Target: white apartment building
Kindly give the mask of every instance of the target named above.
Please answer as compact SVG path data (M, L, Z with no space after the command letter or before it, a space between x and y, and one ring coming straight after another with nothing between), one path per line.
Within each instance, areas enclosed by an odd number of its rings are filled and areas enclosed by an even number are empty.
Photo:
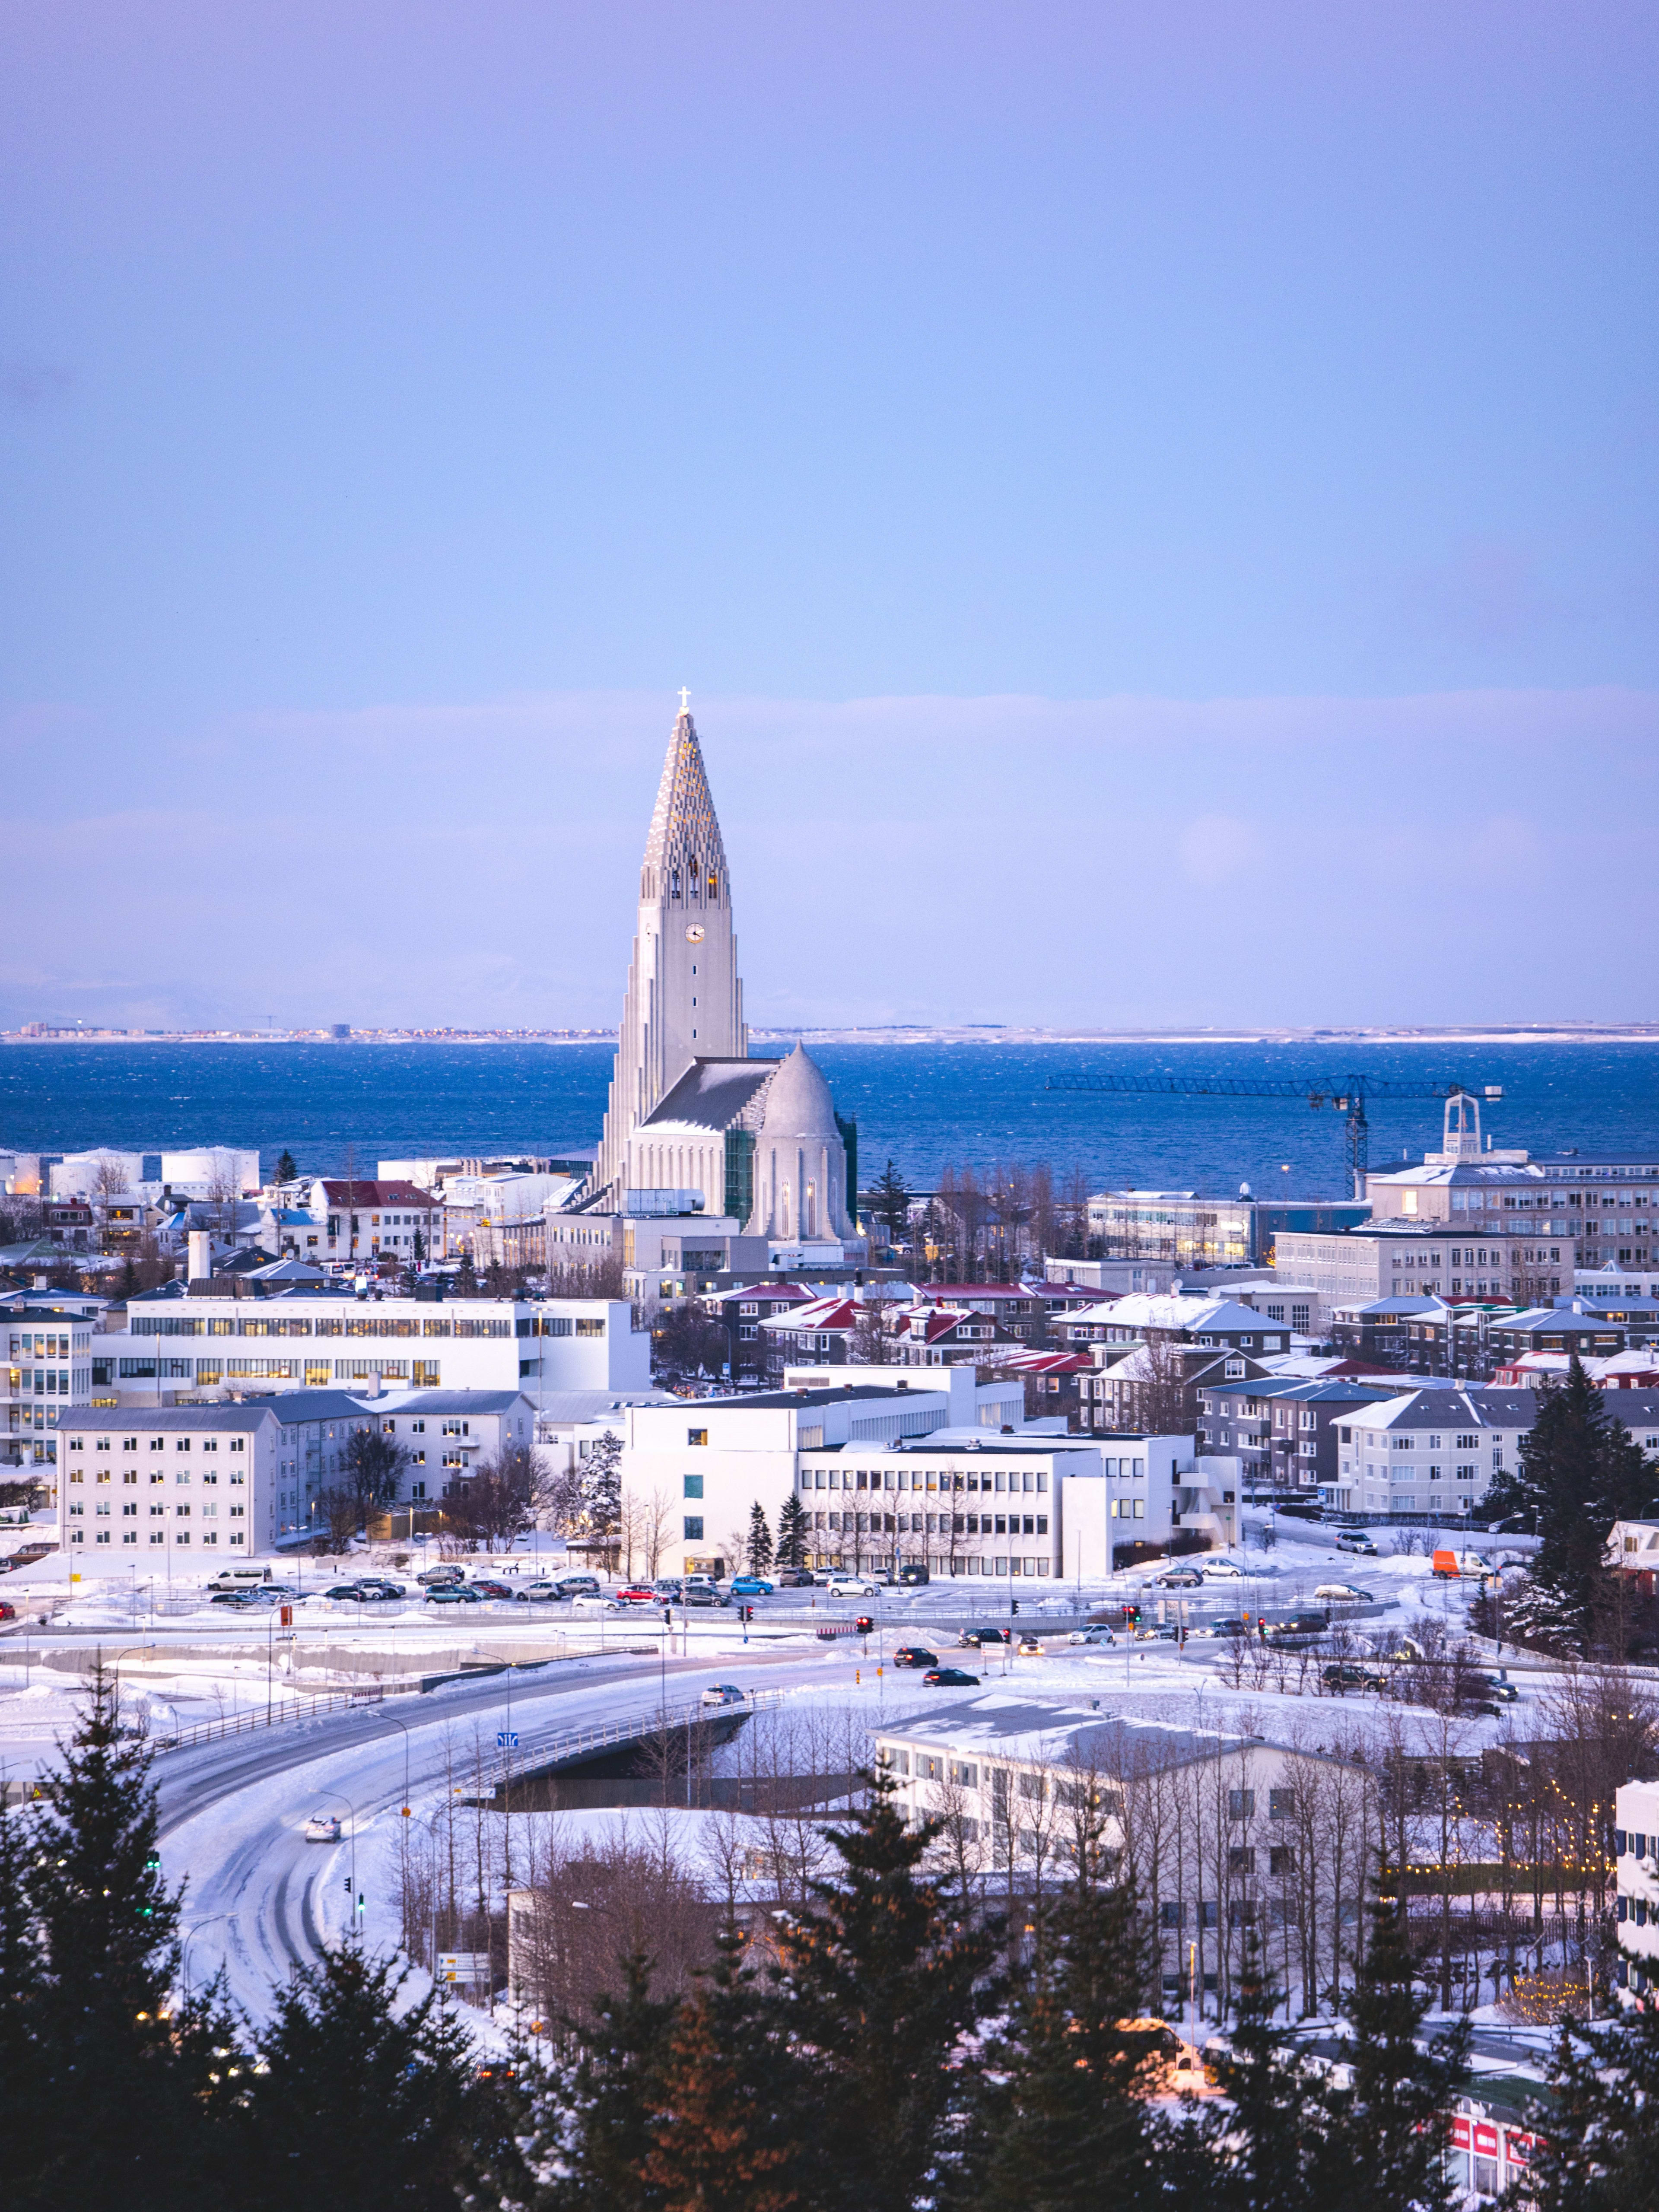
M1622 2003L1628 2004L1659 1990L1659 1781L1628 1782L1615 1793L1614 1840L1617 1889L1614 1910L1619 1955L1615 1976Z
M1402 1514L1455 1516L1479 1512L1493 1476L1517 1464L1521 1440L1530 1428L1538 1406L1537 1394L1525 1390L1442 1388L1416 1391L1356 1408L1338 1426L1338 1467L1335 1480L1320 1486L1324 1504L1340 1511L1377 1517Z
M92 1347L94 1389L141 1402L179 1391L365 1388L376 1381L383 1389L523 1389L530 1396L562 1389L628 1390L649 1386L649 1333L635 1330L629 1303L596 1299L529 1301L356 1297L346 1291L289 1290L248 1298L189 1295L174 1285L129 1301L124 1328L107 1329Z
M408 1461L394 1504L419 1507L438 1505L465 1480L475 1466L495 1459L504 1447L533 1448L537 1441L536 1407L520 1390L419 1391L384 1401L359 1401L378 1421L382 1432L407 1452Z
M1221 1548L1237 1542L1238 1535L1237 1461L1195 1456L1194 1436L1152 1436L1128 1433L1094 1437L1095 1462L1067 1461L1060 1488L1065 1575L1096 1581L1113 1572L1117 1547L1137 1542L1165 1545L1178 1530L1195 1530Z
M279 1467L283 1459L283 1425L267 1406L240 1405L200 1408L131 1409L78 1408L59 1419L63 1471L58 1489L58 1541L78 1571L89 1558L94 1571L112 1562L115 1572L228 1564L273 1550L278 1540Z
M88 1403L92 1393L94 1322L84 1309L91 1301L74 1299L69 1310L56 1308L48 1292L30 1302L0 1308L0 1347L4 1356L0 1376L0 1467L33 1472L48 1483L56 1466L56 1435L62 1414Z
M1401 1295L1528 1303L1552 1298L1571 1287L1577 1251L1569 1236L1551 1236L1547 1222L1518 1225L1509 1218L1486 1224L1389 1218L1340 1235L1281 1231L1275 1249L1280 1273L1314 1293L1322 1309Z

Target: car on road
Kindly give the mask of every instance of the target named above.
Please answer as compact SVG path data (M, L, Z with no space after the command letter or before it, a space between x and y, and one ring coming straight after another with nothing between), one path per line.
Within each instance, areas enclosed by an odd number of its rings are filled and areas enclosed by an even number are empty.
M305 1841L327 1844L339 1842L342 1833L342 1824L338 1816L317 1811L304 1822L303 1833Z
M641 1584L630 1584L618 1589L615 1594L618 1602L629 1605L653 1603L656 1601L655 1593L650 1586Z
M683 1607L729 1607L732 1601L714 1584L701 1584L687 1587L681 1600Z
M922 1676L923 1685L937 1686L977 1686L980 1680L978 1676L952 1666L941 1666L927 1670Z
M1327 1602L1366 1602L1371 1600L1373 1594L1370 1589L1347 1583L1330 1583L1316 1586L1314 1595L1316 1601Z
M1509 1680L1506 1673L1496 1674L1486 1673L1480 1678L1485 1687L1485 1693L1496 1701L1505 1704L1512 1704L1519 1701L1519 1691Z
M893 1654L893 1662L896 1667L909 1668L924 1668L936 1666L939 1663L938 1654L922 1646L901 1645Z
M828 1594L833 1597L874 1597L878 1594L877 1584L861 1577L837 1574L831 1577L827 1585Z
M750 1597L774 1595L775 1584L760 1575L746 1574L733 1577L729 1586L729 1594L734 1597Z
M684 1583L679 1577L658 1577L651 1586L653 1599L657 1601L677 1599L683 1594Z
M958 1638L958 1645L977 1647L988 1644L1007 1644L1014 1640L1012 1628L993 1626L971 1626L961 1632Z
M1216 1637L1243 1637L1250 1634L1250 1625L1241 1616L1224 1616L1212 1620L1206 1625L1208 1632Z
M1340 1692L1352 1688L1364 1690L1382 1690L1386 1685L1386 1677L1377 1672L1348 1662L1333 1662L1322 1669L1322 1679L1328 1687Z
M1236 1563L1225 1559L1206 1559L1200 1571L1206 1581L1229 1578L1243 1578L1245 1571Z
M718 1684L706 1686L702 1692L701 1702L708 1706L727 1706L744 1704L746 1700L746 1692L738 1686L728 1684Z
M1068 1638L1070 1644L1079 1646L1113 1646L1115 1639L1113 1631L1107 1626L1096 1625L1072 1632Z
M1168 1589L1194 1589L1201 1587L1204 1577L1199 1571L1189 1569L1176 1569L1153 1578L1157 1586Z
M0 1622L6 1622L16 1620L18 1616L16 1606L9 1601L0 1600Z
M899 1570L899 1583L905 1587L917 1587L926 1585L930 1582L930 1571L925 1564L912 1562L902 1565Z
M463 1583L437 1584L427 1590L425 1601L429 1604L476 1603L483 1601L480 1592Z
M1379 1557L1377 1547L1370 1536L1361 1531L1340 1532L1335 1539L1335 1548L1339 1551L1367 1557Z
M1021 1638L1018 1647L1018 1656L1045 1656L1044 1646L1035 1635L1029 1635Z
M776 1579L780 1589L795 1589L813 1587L814 1575L810 1571L786 1566L777 1571Z

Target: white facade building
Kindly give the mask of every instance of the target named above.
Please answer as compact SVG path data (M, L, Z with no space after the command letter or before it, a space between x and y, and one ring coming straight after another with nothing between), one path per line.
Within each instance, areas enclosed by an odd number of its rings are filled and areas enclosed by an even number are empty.
M1615 1793L1614 1837L1617 1891L1614 1908L1619 1957L1617 1978L1621 2000L1627 2005L1645 1994L1650 2000L1659 1990L1659 1781L1627 1782Z
M77 1409L58 1423L63 1474L58 1488L58 1541L77 1571L113 1560L115 1571L228 1564L274 1550L277 1541L283 1425L267 1406L240 1405L206 1408Z
M56 1434L64 1414L88 1402L92 1393L94 1327L91 1316L81 1310L93 1302L77 1298L69 1311L54 1307L48 1292L32 1301L0 1309L0 1467L32 1473L49 1485L56 1468Z
M632 1308L626 1301L360 1298L347 1293L301 1290L250 1298L179 1296L166 1291L130 1301L125 1329L100 1334L92 1345L94 1388L139 1401L182 1390L367 1387L377 1377L380 1389L522 1389L529 1395L563 1389L629 1390L649 1386L649 1335L633 1328Z
M1523 1390L1443 1388L1416 1390L1355 1409L1338 1427L1338 1469L1335 1480L1320 1488L1325 1504L1340 1511L1372 1516L1409 1514L1455 1517L1478 1512L1493 1476L1517 1464L1520 1443L1537 1413L1537 1394Z

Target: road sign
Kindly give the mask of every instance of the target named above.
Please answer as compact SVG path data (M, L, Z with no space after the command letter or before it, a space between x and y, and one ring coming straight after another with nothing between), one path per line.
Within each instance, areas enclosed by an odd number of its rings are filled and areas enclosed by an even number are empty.
M502 1749L518 1749L520 1742L519 1732L503 1730L498 1732L496 1737L497 1747Z
M438 1954L436 1978L442 1983L476 1985L488 1984L492 1978L490 1954L487 1952L460 1952Z

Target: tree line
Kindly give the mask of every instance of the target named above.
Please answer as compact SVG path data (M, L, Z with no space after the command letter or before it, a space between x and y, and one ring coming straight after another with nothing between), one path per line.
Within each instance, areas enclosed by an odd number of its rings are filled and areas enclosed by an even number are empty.
M639 1926L586 2004L507 2064L483 2059L441 1994L414 1997L404 1967L349 1941L294 1972L258 2023L236 2014L220 1981L188 1991L179 1941L185 1897L161 1877L149 1747L124 1718L115 1682L96 1669L82 1721L35 1804L0 1812L0 2099L8 2204L34 2212L266 2211L425 2212L462 2206L576 2212L1095 2212L1101 2203L1266 2212L1451 2212L1443 2118L1467 2070L1468 2026L1424 2035L1425 2010L1388 1863L1377 1867L1337 2067L1297 2051L1276 2025L1270 1967L1249 1954L1231 2038L1209 2053L1212 2095L1171 2075L1167 2033L1149 2013L1149 1937L1133 1886L1104 1844L1097 1811L1078 1792L1063 1875L1042 1899L996 1911L939 1865L939 1818L906 1820L881 1777L825 1838L832 1856L793 1908L721 1927L708 1966L659 1986L650 1928ZM1551 2066L1554 2094L1529 2195L1542 2212L1625 2212L1651 2203L1652 2101L1659 2090L1659 2013L1649 2006L1596 2030L1562 2028Z

